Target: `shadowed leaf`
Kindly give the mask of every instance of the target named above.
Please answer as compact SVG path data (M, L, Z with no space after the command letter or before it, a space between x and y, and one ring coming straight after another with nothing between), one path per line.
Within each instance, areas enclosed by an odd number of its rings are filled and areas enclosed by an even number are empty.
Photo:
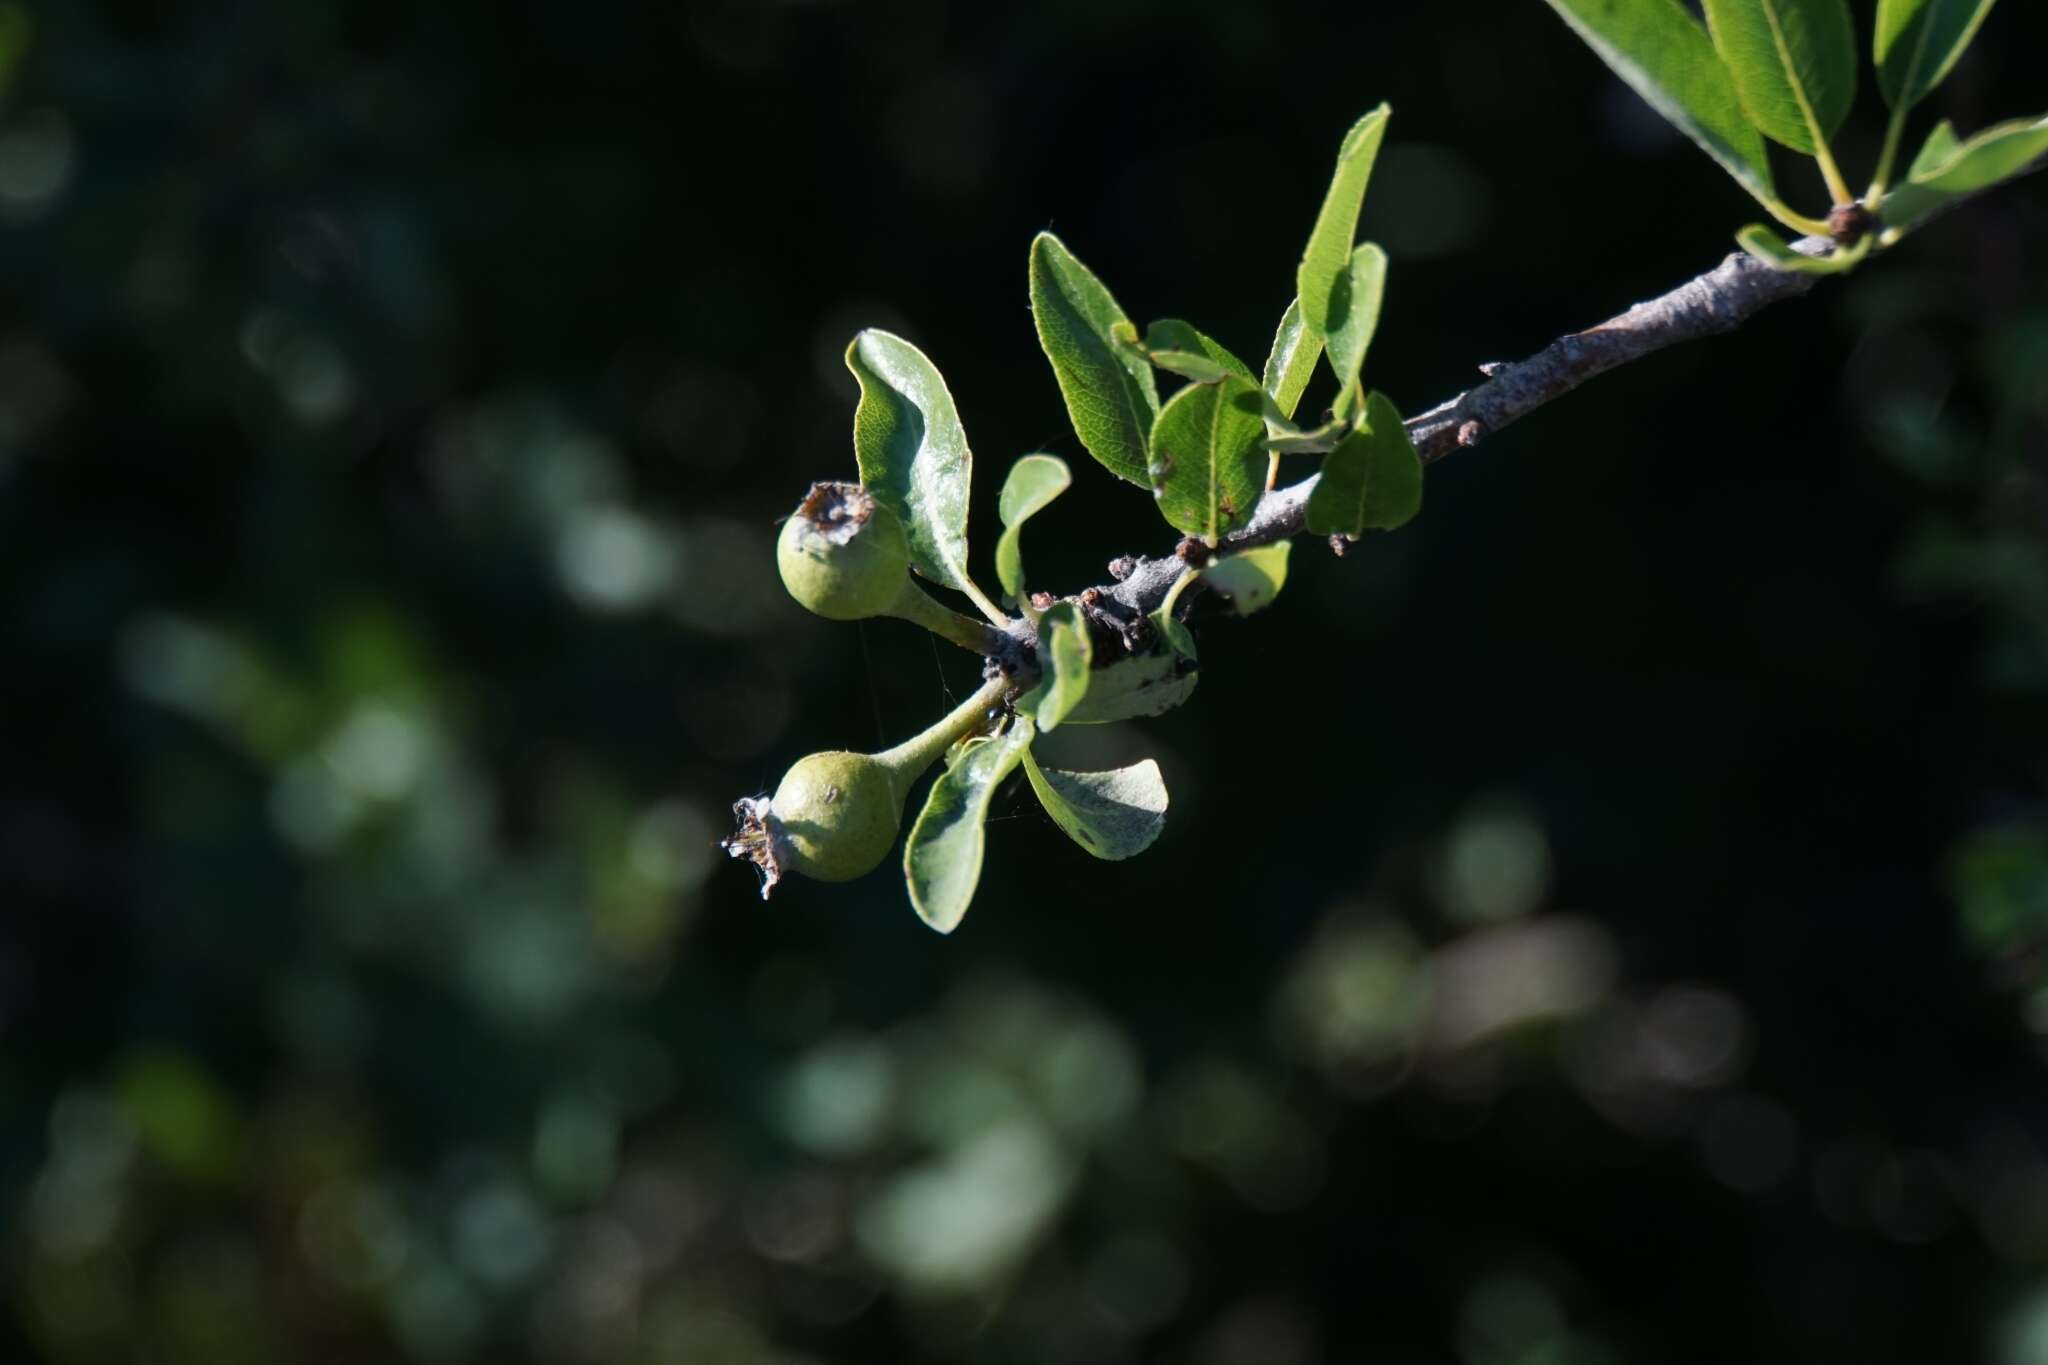
M1341 534L1354 537L1370 529L1392 530L1413 517L1421 506L1423 466L1398 412L1385 396L1375 391L1366 400L1363 424L1329 453L1306 508L1306 525L1317 535Z
M1121 860L1145 851L1161 834L1169 798L1155 761L1148 759L1129 767L1099 772L1077 772L1040 767L1028 750L1023 760L1029 781L1048 814L1076 843L1098 859Z
M1996 0L1879 0L1872 44L1880 88L1889 106L1902 110L1912 107L1938 86L1970 44Z

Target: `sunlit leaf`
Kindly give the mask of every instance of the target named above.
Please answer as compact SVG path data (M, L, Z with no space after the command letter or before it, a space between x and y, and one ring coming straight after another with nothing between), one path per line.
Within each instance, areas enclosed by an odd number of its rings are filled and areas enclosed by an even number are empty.
M1873 46L1880 88L1888 104L1899 110L1911 108L1942 82L1969 45L1996 0L1878 0Z
M862 484L904 523L913 566L925 577L956 588L967 589L967 521L972 458L954 403L939 372L918 348L894 334L872 329L859 333L846 352L846 362L863 391L855 414L854 443Z
M1160 836L1169 802L1157 763L1149 759L1128 767L1100 772L1077 772L1040 767L1028 750L1023 761L1030 782L1046 812L1077 844L1097 858L1119 861L1144 851Z
M1297 289L1304 319L1313 333L1324 336L1332 325L1332 291L1350 259L1362 202L1391 111L1384 103L1354 124L1341 143L1333 175L1297 271Z
M1886 195L1880 209L1886 225L1905 230L1957 200L2024 172L2048 152L2048 116L2036 119L2014 120L1986 129L1964 142L1957 142L1953 129L1945 122L1933 130L1904 181Z
M1352 420L1348 415L1334 417L1322 426L1308 429L1293 428L1289 423L1265 441L1267 449L1279 454L1324 453L1333 449L1352 429ZM1269 431L1279 424L1268 409L1267 420Z
M1762 224L1751 224L1736 233L1738 243L1753 257L1777 269L1816 275L1842 273L1854 267L1868 254L1873 238L1867 234L1851 246L1838 247L1826 256L1811 256L1797 251L1772 229Z
M1731 74L1743 109L1764 134L1797 151L1811 154L1838 130L1853 102L1857 76L1857 46L1846 0L1704 0L1712 40Z
M1269 604L1285 584L1291 541L1283 541L1214 559L1200 571L1207 586L1227 598L1238 616L1250 615Z
M1151 434L1151 480L1161 513L1172 526L1213 543L1249 519L1262 492L1267 461L1260 389L1247 379L1230 374L1217 383L1188 386L1172 397L1160 412Z
M1327 337L1327 354L1339 384L1338 411L1347 413L1353 409L1356 387L1366 353L1375 334L1382 304L1387 258L1379 246L1367 242L1357 247L1332 292L1332 325Z
M1969 194L2013 177L2048 153L2048 115L2037 118L2012 120L1986 129L1948 150L1946 155L1923 167L1917 160L1909 178L1912 183L1952 195Z
M1041 730L1051 730L1070 716L1083 701L1090 687L1093 652L1089 628L1077 604L1064 600L1045 610L1039 621L1039 658L1045 681L1032 691L1034 719Z
M1154 365L1198 383L1214 383L1231 373L1250 381L1254 378L1247 366L1232 353L1190 324L1175 318L1152 323L1141 344Z
M1421 506L1423 472L1420 458L1393 403L1375 390L1366 400L1363 423L1329 454L1306 506L1306 523L1312 534L1357 536L1370 529L1392 530L1412 518Z
M1306 326L1298 298L1290 302L1279 324L1263 373L1263 386L1281 419L1292 419L1314 372L1316 360L1323 348L1322 337ZM1269 416L1269 434L1280 435Z
M985 851L985 820L996 789L1021 760L1036 732L1029 715L1018 715L994 738L968 740L949 757L947 766L934 783L923 808L912 827L905 852L905 873L912 905L928 925L942 933L950 933L964 917L978 882Z
M1115 329L1132 325L1102 283L1050 233L1040 233L1031 246L1029 271L1031 303L1040 343L1051 364L1076 433L1088 451L1114 475L1147 487L1147 440L1159 405L1152 369L1143 356L1116 339Z
M1048 454L1031 454L1021 457L1010 469L999 497L998 515L1005 528L996 546L997 573L1004 593L1011 599L1021 599L1026 588L1020 541L1021 529L1025 521L1042 510L1070 486L1072 474L1064 461Z
M1548 0L1552 7L1626 84L1717 161L1756 198L1768 202L1773 196L1773 182L1763 141L1743 111L1733 79L1706 32L1678 0Z

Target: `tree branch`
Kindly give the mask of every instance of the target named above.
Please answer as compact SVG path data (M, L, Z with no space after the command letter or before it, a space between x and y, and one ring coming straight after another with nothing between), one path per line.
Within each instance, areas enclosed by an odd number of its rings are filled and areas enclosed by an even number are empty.
M1498 431L1601 374L1677 344L1731 331L1772 303L1806 294L1823 277L1777 270L1737 251L1711 270L1594 327L1561 337L1519 363L1481 367L1490 376L1484 383L1406 422L1407 429L1424 462L1435 462ZM1119 581L1095 588L1110 614L1121 619L1138 619L1156 609L1187 564L1177 554L1118 560ZM1265 494L1249 524L1225 539L1221 553L1250 548L1304 534L1306 504L1319 476ZM1823 255L1833 244L1822 238L1806 238L1796 245L1806 254Z

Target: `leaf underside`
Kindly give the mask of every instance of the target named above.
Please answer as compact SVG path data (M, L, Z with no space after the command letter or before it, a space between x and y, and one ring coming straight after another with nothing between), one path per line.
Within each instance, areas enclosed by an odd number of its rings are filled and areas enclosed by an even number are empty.
M913 566L928 579L962 590L967 589L967 525L972 456L952 399L938 370L916 346L888 332L871 329L858 334L846 352L846 363L862 388L854 424L854 444L862 485L903 521Z
M947 767L936 780L910 833L905 852L906 881L913 906L927 924L942 933L950 933L963 919L977 885L985 853L985 822L991 800L1004 778L1018 765L1036 732L1029 716L1017 715L1002 733L992 738L970 740L950 756Z
M1107 860L1124 860L1148 849L1162 831L1169 798L1155 761L1148 759L1125 768L1099 772L1077 772L1041 767L1027 750L1023 761L1028 778L1046 812L1077 844L1096 857Z

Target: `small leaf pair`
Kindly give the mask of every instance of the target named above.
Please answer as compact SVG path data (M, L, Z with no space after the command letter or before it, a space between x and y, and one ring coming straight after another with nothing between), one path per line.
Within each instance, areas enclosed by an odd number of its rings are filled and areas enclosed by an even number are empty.
M950 933L964 917L977 886L985 855L987 814L999 786L1020 765L1024 767L1033 790L1054 821L1091 855L1111 861L1131 857L1153 844L1162 829L1169 800L1156 763L1151 760L1107 772L1075 772L1041 767L1029 751L1038 729L1030 715L1018 714L996 736L969 739L953 750L910 833L905 853L906 879L912 903L925 922L942 933Z

